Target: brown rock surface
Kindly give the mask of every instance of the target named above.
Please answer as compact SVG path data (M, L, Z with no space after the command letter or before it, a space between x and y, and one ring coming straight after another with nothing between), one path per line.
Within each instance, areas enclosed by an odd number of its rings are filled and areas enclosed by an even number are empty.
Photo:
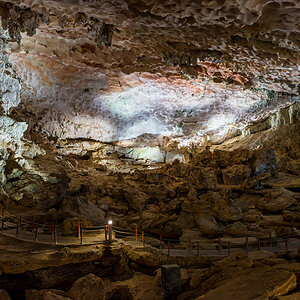
M279 189L277 189L269 192L259 203L258 205L260 209L265 209L274 212L282 210L289 207L294 204L297 203L295 198L293 197L292 193L283 188Z
M75 281L70 289L67 294L69 297L75 300L87 300L94 299L105 300L105 287L103 281L98 277L92 274L89 274Z
M229 166L224 170L222 172L223 180L224 184L233 185L237 185L242 183L245 179L250 177L251 171L250 167L240 164L242 165L237 165Z
M67 297L64 296L64 292L55 290L27 290L26 293L26 300L71 300L71 298Z
M230 299L250 300L255 299L266 299L286 294L291 291L296 287L296 276L291 272L279 270L277 271L266 269L262 270L257 270L251 271L237 278L230 280L226 283L202 296L201 296L196 299L216 299L221 298L225 300Z
M117 281L110 284L108 288L107 295L107 299L118 299L122 300L129 299L136 300L140 299L151 300L155 299L160 300L164 299L161 289L157 285L155 277L144 275L135 275L130 279L122 281Z
M220 235L222 232L222 226L218 225L218 224L213 216L208 213L202 212L204 213L194 214L194 219L196 223L199 228L200 232L206 235Z
M3 300L11 300L11 298L7 292L5 290L1 289L0 290L0 299Z

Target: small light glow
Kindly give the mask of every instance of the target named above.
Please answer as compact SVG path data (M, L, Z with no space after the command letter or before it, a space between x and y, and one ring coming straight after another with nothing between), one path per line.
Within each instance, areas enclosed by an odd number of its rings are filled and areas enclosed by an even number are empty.
M110 225L112 225L112 220L109 220L108 223Z

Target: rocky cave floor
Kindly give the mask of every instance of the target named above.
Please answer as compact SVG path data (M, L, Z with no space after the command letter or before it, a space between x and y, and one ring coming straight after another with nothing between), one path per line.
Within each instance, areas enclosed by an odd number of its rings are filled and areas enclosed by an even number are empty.
M136 227L157 238L162 234L164 241L177 241L173 248L186 249L188 240L195 244L198 240L201 249L215 249L219 237L239 250L226 257L217 255L206 257L188 256L184 257L168 256L150 245L157 246L151 239L146 240L146 246L115 243L109 246L103 244L78 247L53 246L17 241L13 238L1 236L0 267L0 287L6 289L14 299L25 298L25 292L27 299L83 299L83 293L90 293L89 299L163 299L158 270L162 264L176 263L181 266L182 292L177 299L243 299L299 299L300 265L299 244L300 216L299 212L300 184L299 110L295 109L293 117L296 122L276 129L258 130L261 124L251 126L253 133L246 137L239 136L216 146L186 149L180 154L185 157L185 163L178 160L169 163L130 159L122 154L116 145L83 140L48 141L33 133L32 138L44 150L43 154L31 159L21 168L14 155L7 156L3 172L6 177L6 184L1 196L2 209L38 223L54 224L60 228L60 236L76 235L77 222L84 226L105 224L111 218L116 226L134 232ZM263 246L271 238L284 237L288 234L293 241L293 247L286 249L281 247L268 251ZM249 238L250 250L244 249L245 236ZM262 242L262 250L255 250L258 240Z
M56 300L133 299L164 299L160 268L164 264L178 264L181 268L181 291L177 299L300 300L300 215L299 211L300 189L300 67L300 0L254 0L248 1L220 0L206 1L116 0L0 0L0 213L4 212L5 230L0 233L0 299ZM109 219L113 221L114 242L78 245L44 244L21 240L22 234L34 224L49 224L48 230L40 230L40 238L54 225L60 240L75 237L80 223L81 228L106 225ZM7 212L22 218L21 235L7 234L12 221ZM134 241L135 229L146 234L145 245ZM133 236L116 238L117 228L132 232ZM195 255L196 242L200 243L200 256ZM167 256L168 241L172 249L171 255ZM162 234L164 250L159 249ZM191 242L193 253L186 251ZM227 253L228 244L232 252Z

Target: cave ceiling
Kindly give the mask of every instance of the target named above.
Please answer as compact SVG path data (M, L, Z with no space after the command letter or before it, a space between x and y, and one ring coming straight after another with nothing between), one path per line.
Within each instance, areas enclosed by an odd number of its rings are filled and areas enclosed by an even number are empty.
M197 142L209 141L213 143L220 143L225 139L239 134L246 125L264 118L281 107L299 100L300 65L300 0L283 1L279 0L229 0L197 1L179 0L161 1L119 0L113 1L97 0L67 0L53 1L33 0L0 1L0 15L3 28L10 37L8 50L12 65L21 83L20 104L10 110L10 114L28 124L28 130L35 130L51 137L93 139L105 142L120 141L142 137L148 142L159 137L166 137L182 145Z

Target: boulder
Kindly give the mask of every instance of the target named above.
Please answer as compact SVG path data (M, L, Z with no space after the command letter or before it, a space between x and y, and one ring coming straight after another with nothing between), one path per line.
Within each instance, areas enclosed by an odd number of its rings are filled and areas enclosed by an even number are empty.
M109 283L105 283L107 290L106 297L107 299L130 300L161 300L165 299L163 296L161 288L157 284L157 278L153 276L143 275L134 275L133 277L127 280L121 281L117 281Z
M147 204L150 198L148 195L141 191L135 188L129 187L128 187L123 190L123 191L125 199L130 206L135 210L139 212L143 211L143 210Z
M299 282L300 278L300 263L292 262L294 263L283 263L277 264L272 267L274 269L283 269L294 273L297 278L297 282Z
M93 299L98 300L104 300L105 298L105 287L103 281L98 277L91 273L79 279L74 282L71 288L67 293L68 296L74 300L89 300Z
M214 169L208 168L201 168L200 167L198 176L199 182L199 186L200 188L204 186L205 187L211 189L215 188L217 183L217 179L216 172Z
M225 281L222 285L195 299L198 300L216 300L214 299L231 300L235 299L238 300L269 299L273 299L281 295L284 295L293 290L296 286L296 276L291 272L284 270L271 270L268 268L259 268L233 279Z
M72 300L71 298L67 297L64 296L64 292L63 291L55 290L26 290L26 300Z
M123 214L128 212L128 205L126 201L122 199L118 199L117 201L108 196L105 196L105 197L98 199L97 200L97 206L103 210L106 211L113 211L120 214Z
M229 166L236 165L247 162L249 159L251 155L250 151L246 149L239 149L232 151L218 150L214 150L213 156L215 159L219 167L223 169Z
M259 261L270 258L276 258L276 255L273 253L269 251L263 250L259 250L257 251L252 251L248 253L249 258L250 258L254 261Z
M11 298L7 292L5 290L1 289L0 290L0 300L11 300Z
M151 251L151 248L129 248L127 254L128 258L132 261L140 265L149 267L154 268L159 268L161 264L161 260L158 254L158 250L155 250Z
M192 275L191 273L190 286L193 290L194 289L198 287L206 280L218 271L217 270L216 268L204 268L202 269L197 269L191 270Z
M295 175L296 175L300 176L300 159L296 160L293 160L287 163L286 169L291 173Z
M200 197L200 200L198 205L193 210L194 212L197 207L201 209L201 210L205 209L210 210L213 216L221 221L236 221L242 218L243 216L241 209L236 205L234 203L229 197L218 192L214 192L210 191L204 195Z
M85 218L92 221L93 223L98 224L105 224L104 212L94 204L90 202L84 198L68 199L68 198L63 201L63 202L61 206L61 211L62 215L66 218L75 217L81 218Z
M283 211L283 219L287 221L292 222L295 224L297 222L299 222L300 224L300 212L296 211Z
M300 298L300 291L298 291L294 293L288 295L282 296L277 297L277 300L299 300Z
M63 233L66 235L71 235L75 236L77 235L78 227L78 222L82 228L92 226L92 224L90 220L81 218L73 217L75 218L68 218L63 221Z
M222 175L224 184L231 185L238 185L242 183L246 178L249 178L251 171L250 167L249 167L245 165L242 164L238 165L229 166L224 170L222 171Z
M235 222L235 223L229 225L225 227L224 232L232 236L244 237L249 235L248 229L247 228L243 223L239 222Z
M269 171L273 173L277 165L275 153L273 149L269 149L267 150L263 150L259 151L256 153L254 162L252 163L252 167L254 174L255 175L259 175L263 173L265 173Z
M200 229L185 229L182 234L180 238L181 243L182 242L185 242L189 240L189 239L193 241L201 240L203 237L202 233L198 230Z
M204 213L201 213L194 215L194 219L201 233L202 233L206 235L212 235L212 236L221 234L223 228L220 226L218 224L213 216L207 213L203 212Z
M273 189L264 196L259 202L258 207L261 209L267 210L273 212L279 211L287 208L296 203L297 203L296 199L293 197L292 193L287 190L283 188L275 188L277 189Z
M249 210L248 212L244 213L243 219L242 220L247 223L255 223L259 221L263 217L261 213L258 211L254 209Z

